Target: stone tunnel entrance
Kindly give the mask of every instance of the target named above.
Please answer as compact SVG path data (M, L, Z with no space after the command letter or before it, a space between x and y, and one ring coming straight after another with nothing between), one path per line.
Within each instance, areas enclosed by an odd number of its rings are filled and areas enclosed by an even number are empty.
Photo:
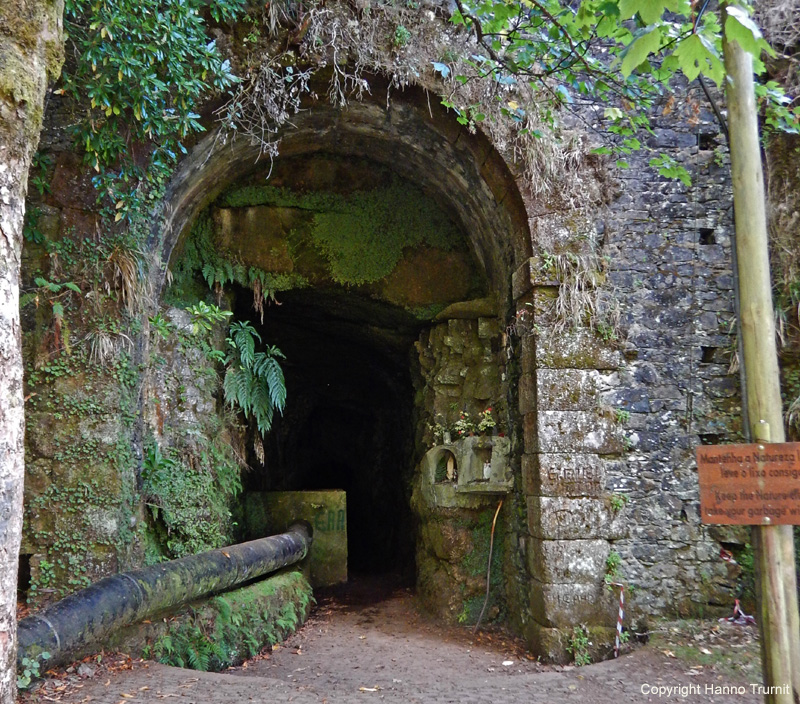
M320 153L308 157L284 159L233 184L202 212L172 263L174 279L166 298L202 296L232 310L234 321L246 321L255 328L264 344L277 346L285 356L286 408L262 440L251 422L246 431L245 505L248 493L343 490L347 498L347 566L352 573L395 573L411 584L416 574L417 524L411 506L414 473L431 440L422 436L437 422L461 412L477 414L476 393L484 405L497 401L501 389L477 379L478 375L498 380L497 365L480 352L461 349L456 357L431 361L449 342L429 331L448 328L448 311L487 305L488 283L468 240L445 203L386 166L367 159ZM431 364L454 379L431 381ZM462 394L464 379L471 380L472 393ZM454 364L467 365L469 372L454 371Z
M263 461L252 455L249 463L255 470L245 475L245 491L298 491L340 489L347 493L348 570L355 572L398 572L410 583L414 576L414 531L409 504L414 451L413 394L410 371L410 351L419 331L419 320L389 305L356 299L342 291L299 290L280 295L280 305L270 307L260 328L264 339L278 346L286 356L285 369L288 402L283 416L277 418L265 442ZM237 300L236 317L252 316L251 299L245 292Z
M250 432L244 488L252 497L268 492L344 489L347 493L349 568L358 572L397 572L415 581L424 605L447 620L474 621L483 599L491 524L499 495L510 491L520 462L510 450L521 438L503 333L507 311L511 309L511 273L530 256L530 236L524 204L504 161L483 136L469 133L422 94L409 89L387 109L384 98L352 104L345 112L320 105L298 115L294 126L282 135L280 155L273 164L258 162L258 149L239 140L222 149L209 137L176 176L160 248L175 278L170 288L154 281L168 303L169 293L191 277L195 292L208 297L208 282L217 290L217 300L257 328L265 343L279 347L286 356L287 405L260 448ZM493 600L487 616L514 620L519 604L502 604L508 574L517 569L506 537L519 526L499 527L493 560ZM473 430L490 407L495 422L481 431L493 437L469 437L454 430L463 413ZM430 450L451 443L438 457L451 457L459 475L442 472Z

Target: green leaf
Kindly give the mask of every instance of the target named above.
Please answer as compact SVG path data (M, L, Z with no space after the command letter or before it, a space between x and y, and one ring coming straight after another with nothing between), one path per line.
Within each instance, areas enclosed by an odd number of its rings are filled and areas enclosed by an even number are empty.
M760 57L762 51L766 51L772 58L776 56L775 50L769 45L763 37L760 30L744 9L736 6L727 6L726 11L726 17L724 26L725 36L728 41L736 41L742 49L756 58Z
M655 23L661 19L665 9L669 9L673 11L677 10L677 2L674 0L620 0L619 6L620 10L620 19L624 20L634 16L637 12L646 25L650 25Z
M650 54L655 53L660 49L662 40L662 31L656 27L649 27L646 31L633 41L624 51L621 72L626 78L649 57Z
M720 86L725 74L724 68L714 47L710 45L706 39L694 33L680 42L672 55L678 59L679 68L690 81L695 79L701 73L712 79L716 85Z

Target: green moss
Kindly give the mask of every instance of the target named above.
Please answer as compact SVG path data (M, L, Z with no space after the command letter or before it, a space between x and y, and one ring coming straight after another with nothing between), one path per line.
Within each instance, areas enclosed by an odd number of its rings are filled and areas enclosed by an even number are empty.
M246 186L229 191L220 198L222 206L235 207L262 205L295 208L314 212L307 232L294 231L290 236L296 252L307 242L326 259L331 278L342 285L358 285L378 281L391 273L400 261L405 248L424 245L447 251L457 248L464 241L456 227L431 198L409 183L396 179L390 186L369 191L359 191L346 195L316 192L305 194L269 186Z
M462 610L457 617L457 621L462 624L469 625L473 625L476 623L482 609L485 598L485 596L475 596L464 601Z
M189 609L189 613L168 622L163 633L144 652L145 657L153 657L163 663L192 669L218 671L255 655L264 647L280 641L296 630L306 619L313 599L311 587L300 572L288 571L218 597Z
M418 306L406 308L413 316L419 320L427 321L431 320L443 310L447 307L447 303L436 303L425 306Z
M234 283L258 292L266 300L274 298L275 293L305 287L309 284L306 278L296 273L271 273L255 267L245 267L242 263L225 256L215 240L211 217L206 210L196 220L184 245L183 251L172 268L173 282L164 296L165 304L183 307L188 303L195 303L208 297L211 290ZM201 283L201 276L205 283Z
M61 352L36 369L28 367L26 377L29 392L35 388L28 403L28 476L37 480L26 482L25 535L31 551L40 557L32 577L28 599L37 604L42 598L61 597L87 585L94 578L126 561L135 537L130 527L133 513L135 460L132 449L131 434L136 403L136 371L125 354L103 366L91 361L84 347L69 353Z
M335 194L316 192L306 194L298 193L291 190L266 185L250 186L235 187L222 195L217 203L224 207L245 207L261 205L271 205L277 207L297 208L302 210L319 211L334 210L341 206L343 197Z
M471 577L485 577L489 560L492 521L494 516L494 510L482 512L471 530L472 548L461 563L465 573ZM505 551L506 531L502 520L498 519L495 529L492 557L489 599L484 618L488 620L493 612L493 620L501 618L505 608L505 598L503 574L503 567ZM485 594L464 599L463 608L458 618L460 623L474 624L484 603Z
M166 558L177 558L230 544L232 524L230 506L241 490L240 469L229 448L219 443L218 421L207 428L186 431L195 437L192 448L169 448L162 453L157 443L153 442L147 447L142 478L142 492L149 510L150 527L156 539L150 543L150 561L159 561L154 547L158 546L160 555Z

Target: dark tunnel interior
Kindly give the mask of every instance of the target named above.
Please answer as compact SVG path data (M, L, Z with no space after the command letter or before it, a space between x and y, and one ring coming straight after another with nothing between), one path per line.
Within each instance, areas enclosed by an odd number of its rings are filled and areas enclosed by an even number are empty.
M267 344L277 345L286 356L283 366L288 396L283 417L277 415L264 443L263 465L250 449L249 464L253 469L244 476L245 491L282 491L340 489L347 492L348 559L350 573L397 573L410 583L414 577L414 532L410 503L410 487L414 447L414 394L411 378L412 351L421 323L400 308L370 300L339 288L295 290L279 294L276 302L265 308L263 323L252 307L252 292L239 288L235 299L234 318L250 320Z

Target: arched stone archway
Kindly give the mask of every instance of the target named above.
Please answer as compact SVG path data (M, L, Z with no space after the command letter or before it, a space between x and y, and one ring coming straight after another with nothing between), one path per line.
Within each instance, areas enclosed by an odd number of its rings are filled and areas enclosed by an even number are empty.
M420 89L409 88L401 93L394 92L387 106L379 81L375 83L373 99L353 102L343 111L321 102L298 114L280 136L280 159L321 152L369 159L387 166L418 185L453 212L468 235L493 287L507 300L510 296L510 275L531 256L531 241L527 214L515 180L506 163L482 133L472 134ZM153 272L156 291L163 287L164 267L199 212L233 182L263 168L263 157L259 160L259 147L240 137L226 143L215 130L192 149L167 187L163 221L153 235L151 247L160 257L162 268Z
M650 143L699 174L690 188L663 180L648 164L648 153L630 156L631 168L617 179L597 157L589 156L586 135L576 131L569 156L537 171L538 152L524 155L526 169L548 175L536 181L517 173L510 151L519 147L515 125L494 143L481 132L472 133L419 88L390 92L380 78L368 78L374 95L338 111L322 101L310 103L281 131L280 165L322 157L371 163L419 189L459 226L491 303L463 305L421 321L376 304L361 309L350 348L338 344L339 357L389 359L361 381L356 407L377 388L391 402L401 399L415 480L418 549L429 552L428 591L461 617L464 603L446 572L487 543L486 515L494 511L498 495L474 500L480 507L451 505L453 487L436 482L442 472L477 479L506 479L491 464L495 447L434 441L431 424L471 394L473 414L499 395L509 447L510 488L502 515L505 553L501 579L506 595L508 620L541 654L564 659L566 638L578 622L605 628L591 635L595 644L613 634L613 600L603 581L609 564L619 564L627 580L640 586L635 618L727 601L736 580L717 559L719 543L734 545L735 536L715 534L699 524L692 447L699 441L716 441L735 428L736 382L726 373L731 291L727 181L713 150L716 128L702 119L673 124L665 110ZM35 586L69 579L65 568L52 578L48 561L63 548L53 526L70 524L71 546L93 545L70 556L99 576L144 559L141 541L147 537L142 451L148 442L136 426L136 393L161 362L153 325L139 360L126 356L140 320L124 329L102 318L87 320L85 305L98 293L86 291L70 313L74 345L91 358L91 346L119 351L124 372L64 358L29 379L26 502L30 508L25 549ZM169 267L178 260L196 219L227 190L270 169L246 139L225 142L216 130L190 148L167 187L162 214L147 243L158 265L149 271L151 288L162 301ZM42 226L51 245L62 239L103 266L113 261L97 262L98 240L102 240L90 178L60 134L67 116L58 114L44 143L55 155L53 194L43 195ZM187 358L162 388L165 397L139 399L142 416L155 428L171 420L186 435L186 406L198 414L219 412L219 396L182 388L195 360ZM622 325L599 325L595 300L567 321L561 308L570 285L575 291L617 296ZM104 491L91 489L81 523L73 525L52 506L63 489L87 496L87 466ZM377 315L405 326L401 345L375 347L362 333ZM58 259L29 242L25 265L30 287L40 268L58 275ZM40 334L52 324L30 308L27 315L28 361L44 350ZM310 290L285 294L300 311L326 316L325 303ZM119 313L125 295L117 280L104 282L108 311ZM594 256L592 271L557 271L552 262L573 263ZM482 589L485 571L476 559L465 576ZM192 334L185 310L169 330ZM550 196L535 200L532 182L551 186ZM527 315L514 336L506 328L520 310ZM468 520L447 521L447 511L473 511ZM202 369L218 385L219 366ZM364 427L381 414L370 404ZM424 459L432 445L451 449ZM126 259L137 265L139 241ZM61 409L70 408L69 423L61 423ZM578 190L585 195L575 207L570 199ZM164 447L178 454L184 449L165 442ZM207 433L224 445L230 438ZM413 344L415 369L407 359ZM168 402L176 413L164 419Z
M419 462L435 439L430 428L445 417L457 418L461 410L476 419L490 406L496 420L495 436L473 451L465 446L459 452L495 464L503 479L502 492L515 491L517 512L510 511L501 532L507 545L496 548L495 577L504 583L496 589L510 605L514 622L523 622L528 598L505 594L514 587L502 575L511 569L525 582L524 557L510 547L525 528L520 458L524 437L517 404L517 375L505 330L513 307L512 274L531 259L531 240L526 212L516 181L504 159L482 133L473 134L417 89L393 94L388 104L381 98L354 103L342 111L321 103L313 105L284 130L274 168L258 158L258 148L241 139L223 145L219 134L210 134L191 151L167 191L164 223L153 238L153 249L160 254L162 267L155 272L154 290L163 291L167 265L180 259L183 245L200 213L236 184L275 181L283 186L298 186L303 163L328 160L350 163L354 169L388 172L430 197L463 234L473 265L457 270L468 277L470 268L483 280L481 300L442 299L450 306L434 317L414 321L374 304L384 293L349 289L292 291L280 296L283 307L267 313L264 337L287 351L287 382L291 384L287 413L267 440L265 465L283 464L269 481L250 480L254 489L317 489L337 486L325 461L338 468L335 474L353 497L351 526L373 541L351 542L351 553L362 567L378 550L377 540L386 539L389 554L415 565L420 591L429 607L450 619L474 619L481 603L489 536L488 521L500 495L480 485L482 468L473 469L469 488L465 468L460 488L446 501L431 500ZM348 462L347 446L390 467L398 482L366 492L369 470L362 461ZM349 380L347 389L324 378L309 348L326 350L327 360L339 359L332 377ZM396 338L388 344L385 329L380 340L349 327L347 334L330 329L346 322L374 328L397 326ZM390 451L370 445L374 437L389 438ZM312 174L300 186L312 190L321 187ZM357 375L347 366L350 359L361 359ZM307 322L302 331L291 320L299 315ZM416 548L397 535L416 536ZM333 385L333 393L319 392L322 385ZM336 433L343 439L338 443L325 438ZM237 317L249 315L236 303ZM369 398L371 393L383 397L382 403ZM381 512L392 526L381 525ZM245 216L226 214L230 221Z

